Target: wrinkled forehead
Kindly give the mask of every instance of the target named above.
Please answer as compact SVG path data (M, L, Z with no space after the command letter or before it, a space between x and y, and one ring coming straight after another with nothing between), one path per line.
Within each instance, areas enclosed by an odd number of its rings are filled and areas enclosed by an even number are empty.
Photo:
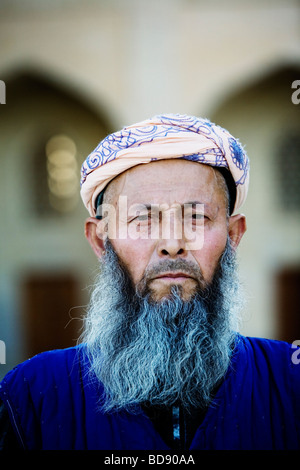
M219 178L222 178L215 169L209 166L193 162L181 160L174 161L158 161L143 165L140 165L128 170L116 178L110 183L105 191L105 203L116 203L119 196L126 196L130 202L135 203L141 202L144 203L178 202L183 203L196 200L200 200L204 203L210 202L213 198L219 196L220 192L220 183Z

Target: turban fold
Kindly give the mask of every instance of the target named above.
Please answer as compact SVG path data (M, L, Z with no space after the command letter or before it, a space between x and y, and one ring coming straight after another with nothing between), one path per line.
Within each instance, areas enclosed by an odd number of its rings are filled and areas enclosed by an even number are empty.
M208 120L185 115L173 114L165 114L125 127L121 130L107 136L84 161L81 170L81 197L91 216L95 216L96 212L95 202L97 197L113 178L134 166L164 159L184 159L212 166L216 168L228 170L234 182L236 191L233 211L238 210L246 199L249 181L249 160L239 141L232 136L228 131L214 124Z

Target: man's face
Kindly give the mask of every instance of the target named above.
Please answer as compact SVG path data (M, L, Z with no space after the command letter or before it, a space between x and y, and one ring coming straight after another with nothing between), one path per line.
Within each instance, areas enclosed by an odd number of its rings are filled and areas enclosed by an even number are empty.
M130 229L133 224L140 224L140 230L144 230L144 226L150 221L151 214L141 216L142 221L133 220L129 210L126 214L119 214L119 196L127 196L127 208L152 205L166 207L165 216L161 214L161 219L170 224L170 237L155 239L148 237L141 237L133 240L129 236L125 239L116 238L111 240L112 245L131 276L133 283L137 286L143 281L143 277L149 272L150 279L145 279L154 299L159 300L169 294L171 285L182 285L182 297L188 300L194 292L197 285L197 274L200 268L205 283L210 283L220 256L225 248L228 231L226 199L215 172L212 168L198 163L177 160L175 161L161 161L135 167L121 175L114 183L114 196L110 202L116 206L118 219ZM183 206L188 203L194 219L202 217L204 225L197 230L203 231L203 245L194 250L188 250L188 240L183 232L181 238L176 238L173 225L178 214L169 208ZM188 263L189 269L181 268L171 271L163 263L160 270L155 269L162 261L169 261L182 260ZM200 210L195 205L191 206L192 202L201 203Z
M235 249L245 230L245 219L242 215L227 218L227 200L221 175L210 166L184 160L162 160L134 167L114 179L106 191L104 202L113 205L116 211L116 218L121 226L121 233L126 228L128 234L135 232L143 234L147 231L152 215L149 208L147 215L144 211L136 218L138 212L131 208L144 207L158 207L163 208L159 224L160 230L158 237L146 236L134 237L117 235L110 240L120 260L124 265L138 291L146 288L151 294L153 300L158 301L168 296L172 286L179 285L183 300L189 300L199 286L204 287L210 283L215 272L219 259L225 248L228 233ZM182 236L178 236L178 232L174 227L178 218L178 210L171 209L185 206L190 208L187 214L193 222L200 217L202 223L194 232L201 231L202 241L196 249L190 249L190 240L186 236L186 231L182 229ZM105 222L90 218L86 225L86 234L96 254L100 256L104 246L104 240L107 235ZM170 227L169 236L164 236L162 225L167 222ZM126 198L126 211L120 205L121 197Z

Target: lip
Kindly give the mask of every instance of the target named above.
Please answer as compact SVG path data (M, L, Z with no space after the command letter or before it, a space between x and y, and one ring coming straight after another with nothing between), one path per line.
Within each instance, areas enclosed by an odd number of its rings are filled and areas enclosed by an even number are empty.
M155 279L172 280L190 279L194 279L191 276L185 273L181 272L173 272L169 273L165 273L155 277Z

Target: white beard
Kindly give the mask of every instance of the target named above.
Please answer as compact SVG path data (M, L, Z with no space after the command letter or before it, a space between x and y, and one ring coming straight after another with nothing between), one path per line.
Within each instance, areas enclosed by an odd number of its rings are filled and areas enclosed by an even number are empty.
M173 288L171 298L158 302L151 301L148 294L138 294L126 270L120 263L109 241L106 252L100 263L101 269L93 291L85 322L85 329L81 339L85 344L90 363L91 376L102 383L105 392L99 401L104 412L122 410L137 412L142 404L159 405L171 405L178 401L187 409L194 407L206 407L211 400L213 391L225 375L229 365L238 326L239 312L243 301L239 285L234 255L229 243L221 258L212 283L204 288L199 284L198 293L189 301L183 301L180 295L180 289Z

